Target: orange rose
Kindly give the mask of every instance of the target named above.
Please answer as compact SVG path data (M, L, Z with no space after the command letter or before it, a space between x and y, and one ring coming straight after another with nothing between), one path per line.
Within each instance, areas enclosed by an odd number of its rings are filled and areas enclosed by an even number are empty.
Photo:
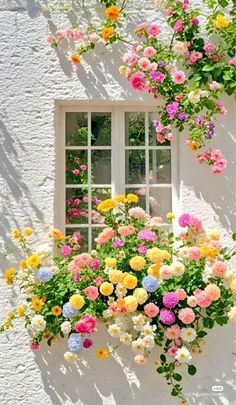
M71 61L72 62L76 64L79 64L81 61L81 59L78 54L74 53L70 54L70 57L69 57Z
M108 19L112 20L113 21L119 20L118 19L120 15L120 11L118 7L116 6L111 6L105 9L105 13Z
M115 33L115 29L110 27L106 27L102 29L101 34L102 39L106 42L108 42L111 36Z

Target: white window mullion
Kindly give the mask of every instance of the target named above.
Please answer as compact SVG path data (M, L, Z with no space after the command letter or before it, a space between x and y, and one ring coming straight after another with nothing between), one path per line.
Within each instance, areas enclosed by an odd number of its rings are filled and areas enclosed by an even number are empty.
M145 115L145 167L146 185L146 210L149 215L150 210L149 203L149 161L149 130L148 113L146 110Z
M88 218L88 245L89 251L92 247L92 226L91 228L92 222L91 214L92 208L92 192L91 188L92 180L91 153L91 111L89 111L88 114L88 169Z
M112 176L112 195L113 197L118 194L123 194L125 191L125 131L124 112L119 108L114 108L113 112L112 129L112 168L111 172Z

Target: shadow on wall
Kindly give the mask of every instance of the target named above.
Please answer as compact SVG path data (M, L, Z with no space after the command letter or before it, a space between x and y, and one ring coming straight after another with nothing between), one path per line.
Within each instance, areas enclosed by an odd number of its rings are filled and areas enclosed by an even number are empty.
M34 200L30 190L24 180L24 175L21 169L20 160L18 154L22 158L26 152L26 150L19 139L20 138L14 139L12 134L7 130L5 125L0 118L0 154L1 158L0 163L0 172L2 175L2 181L0 180L1 187L0 188L0 197L2 204L2 209L0 213L1 220L0 223L0 235L10 232L12 225L12 218L16 217L15 212L18 207L20 207L20 211L16 218L22 218L22 220L27 220L27 223L30 227L32 224L29 218L28 209L32 210L35 214L39 221L43 221L43 215L33 202ZM16 248L9 238L8 248L10 252ZM17 208L12 205L12 201L16 201L18 206ZM17 221L14 225L18 226Z
M227 168L220 174L216 175L211 173L210 168L192 161L194 157L192 152L186 151L186 147L182 138L181 141L180 156L182 156L180 167L180 178L184 187L182 191L184 206L191 211L191 197L196 198L209 204L209 210L205 209L205 212L196 212L204 221L204 214L206 223L214 217L215 222L221 223L222 227L228 230L235 230L236 226L236 222L235 213L236 209L235 190L236 183L234 174L235 170L236 142L235 121L233 115L233 110L232 105L233 101L232 97L225 96L222 101L229 113L224 117L219 116L216 122L216 131L217 135L216 139L212 141L209 147L213 149L221 149L224 156L228 162ZM185 169L191 167L190 171Z
M80 405L128 405L133 403L139 405L145 403L153 405L179 404L179 400L170 396L169 389L163 377L156 373L154 361L155 357L151 356L147 365L139 366L134 364L132 351L128 347L119 349L115 356L104 360L99 360L95 358L94 349L87 350L85 355L80 358L79 365L64 363L63 354L67 349L61 343L50 349L45 346L35 355L35 359L40 369L45 391L50 399L50 404L61 405L68 403ZM219 327L210 333L206 347L207 356L203 354L195 357L194 362L199 370L195 377L190 377L184 374L183 384L185 393L189 400L189 404L204 405L235 405L234 384L233 373L228 372L233 366L232 348L228 346L226 350L219 350L219 346L224 348L226 335L230 336L234 333L233 324L222 332ZM95 336L96 347L106 344L107 333L104 328L99 329ZM213 391L215 386L223 387L221 392Z

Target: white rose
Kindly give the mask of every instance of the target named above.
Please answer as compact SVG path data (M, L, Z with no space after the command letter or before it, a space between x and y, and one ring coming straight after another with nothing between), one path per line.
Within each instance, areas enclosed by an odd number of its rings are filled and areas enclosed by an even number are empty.
M44 331L46 326L46 322L42 316L40 315L36 315L32 318L31 322L31 326L34 332L42 332Z
M171 264L171 269L173 273L174 276L180 276L184 274L185 268L184 264L180 262L177 261Z
M180 335L183 340L187 342L191 342L195 340L197 334L194 328L183 328L181 331L181 335Z
M198 103L200 100L200 95L197 93L193 91L190 91L189 95L188 96L189 101L192 103Z
M124 344L129 345L131 343L132 339L132 335L127 333L122 333L124 334L121 334L120 338L120 342Z
M121 328L117 325L115 324L113 324L108 327L108 332L111 336L115 338L120 337L121 333Z
M61 325L61 331L65 334L66 334L70 333L71 329L71 323L68 321L64 321Z
M192 358L192 357L188 349L184 346L180 348L179 348L176 353L175 359L180 363L186 363L184 362L188 363Z
M144 352L144 344L142 339L138 338L138 339L132 342L132 349L135 353L139 354L143 354Z

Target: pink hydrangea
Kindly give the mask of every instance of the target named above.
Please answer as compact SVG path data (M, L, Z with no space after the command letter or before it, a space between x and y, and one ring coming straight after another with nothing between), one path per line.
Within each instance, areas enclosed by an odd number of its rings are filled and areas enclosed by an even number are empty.
M99 294L98 289L97 287L93 286L89 286L85 288L84 292L86 296L89 300L94 301L96 300Z
M195 315L194 311L190 308L182 308L184 309L180 309L178 313L178 318L185 324L191 324L195 319Z
M179 300L179 299L176 293L171 291L172 292L167 292L163 297L162 301L164 306L170 309L175 307L178 304Z
M175 83L180 84L184 83L186 79L185 73L182 71L174 71L172 74L172 79Z
M149 303L144 306L144 311L147 316L152 318L157 316L159 312L159 307L157 306L153 303Z
M75 266L80 267L84 266L85 265L89 265L92 259L91 255L88 253L82 253L74 257L73 261L74 261Z
M175 323L176 319L174 312L169 309L165 308L162 308L160 311L160 320L163 324L170 325Z
M143 229L138 232L138 234L137 239L142 240L150 241L154 241L156 239L156 235L155 232L151 231L148 229Z

